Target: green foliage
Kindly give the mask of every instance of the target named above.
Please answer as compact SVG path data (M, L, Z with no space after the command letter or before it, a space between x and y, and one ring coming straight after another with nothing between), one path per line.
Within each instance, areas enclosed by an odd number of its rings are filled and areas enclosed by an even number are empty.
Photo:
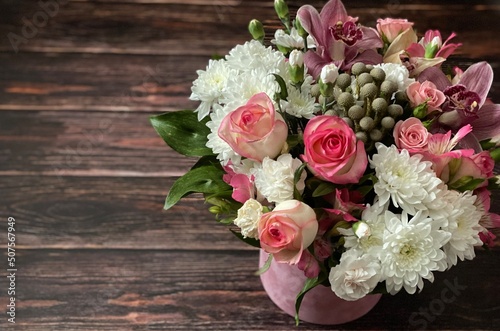
M259 240L252 238L246 237L248 238L244 238L242 234L233 230L231 230L232 233L241 240L250 245L257 248L261 248Z
M295 316L296 325L298 326L300 321L299 316L299 312L302 301L306 293L308 292L315 287L323 283L327 278L326 273L320 273L317 277L313 278L307 278L307 279L302 290L301 290L297 296L295 304L296 313Z
M170 147L179 153L186 156L204 156L213 154L212 150L206 146L208 139L207 137L211 130L206 125L206 120L198 121L197 114L190 110L183 110L181 111L172 112L150 117L150 122L157 132Z
M216 195L222 192L226 192L231 190L231 187L223 181L222 177L224 172L220 165L216 165L208 163L194 167L184 175L176 180L170 190L166 199L164 209L167 210L177 203L182 198L192 193L199 193Z

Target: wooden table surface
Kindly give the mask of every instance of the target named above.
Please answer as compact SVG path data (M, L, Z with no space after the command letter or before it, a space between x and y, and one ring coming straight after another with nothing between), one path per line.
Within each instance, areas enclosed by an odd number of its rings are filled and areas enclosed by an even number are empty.
M276 23L272 0L48 0L36 1L0 0L0 252L0 330L238 330L423 329L500 329L500 249L478 250L476 260L462 263L445 273L437 274L434 284L427 283L422 293L411 296L403 293L383 298L373 311L357 321L337 327L324 327L303 323L296 329L293 319L283 313L270 302L255 273L259 253L237 240L207 212L199 195L187 198L168 212L162 212L164 198L174 180L188 170L195 160L180 157L166 146L149 125L148 116L162 112L196 107L188 98L196 69L203 69L212 55L223 55L236 44L249 39L246 28L249 19L258 18L268 25ZM440 29L446 37L454 30L463 44L454 60L463 67L480 60L489 60L496 74L490 97L500 103L500 3L496 0L423 0L405 1L345 0L348 11L366 24L373 24L378 17L405 17L415 22L420 33L429 28ZM6 306L9 301L7 273L7 217L15 218L16 250L16 325L7 322ZM459 285L453 300L442 300L451 282ZM495 211L500 212L500 194L496 193L492 204ZM50 15L42 13L43 3L57 3L57 7L45 5ZM290 0L292 13L303 3ZM311 1L318 9L326 1Z

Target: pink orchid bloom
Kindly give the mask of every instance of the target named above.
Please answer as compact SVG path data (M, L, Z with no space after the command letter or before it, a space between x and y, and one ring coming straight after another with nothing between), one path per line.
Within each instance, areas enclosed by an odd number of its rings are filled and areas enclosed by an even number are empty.
M434 83L439 90L443 91L447 99L442 107L443 112L438 119L438 125L445 128L456 130L467 124L471 124L474 128L473 135L478 141L489 139L500 135L500 128L497 124L500 120L500 105L488 102L487 97L493 81L493 69L488 63L483 61L475 64L471 66L461 74L459 79L454 81L457 83L452 86L450 81L440 69L436 68L429 68L422 72L418 78L420 82L428 80Z
M382 62L382 56L376 52L376 48L381 48L383 43L379 35L375 29L361 26L357 22L358 19L347 15L346 9L340 0L330 0L322 9L320 14L313 6L305 5L299 8L297 13L297 17L305 30L314 38L316 45L316 51L307 51L304 60L313 77L318 77L323 67L328 64L333 63L343 70L349 70L354 63L361 61L367 64L378 64Z
M406 55L401 55L401 60L406 66L413 77L417 76L424 70L430 67L438 66L448 58L456 49L462 45L461 43L450 43L448 42L457 35L453 32L443 44L441 33L437 30L428 30L423 38L417 43L412 43L406 50Z

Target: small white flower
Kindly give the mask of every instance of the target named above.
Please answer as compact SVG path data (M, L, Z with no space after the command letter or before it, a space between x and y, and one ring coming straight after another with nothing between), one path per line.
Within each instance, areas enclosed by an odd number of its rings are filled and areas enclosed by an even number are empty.
M373 155L370 161L371 167L375 169L378 180L374 187L374 191L379 197L381 204L386 204L390 199L395 207L400 207L405 211L413 215L419 210L426 210L434 203L439 191L438 187L442 182L435 174L431 167L433 163L426 161L421 161L422 155L416 155L410 156L407 150L402 150L400 153L395 146L388 147L378 142L376 146L378 153Z
M388 63L384 63L373 66L376 68L381 68L386 74L385 80L389 80L397 84L399 91L405 91L408 86L416 80L409 77L409 72L406 67L400 64Z
M244 238L251 238L258 239L258 223L262 215L262 205L258 201L253 199L248 199L244 204L237 212L237 218L233 221L235 225L239 227Z
M386 210L385 215L385 225L386 229L383 240L384 241L383 248L379 255L382 267L382 279L386 281L386 289L391 294L395 294L404 287L407 292L411 294L415 293L417 287L420 291L424 287L423 279L427 279L432 282L434 278L432 271L444 271L446 267L446 255L441 249L450 238L450 233L439 229L439 225L434 222L431 218L425 218L420 211L410 220L408 220L408 214L404 212L402 215L396 215Z
M329 83L334 83L339 75L339 69L336 65L332 63L324 66L321 71L320 76L321 81L326 84Z
M479 237L479 233L481 229L479 222L484 214L475 206L476 196L469 191L462 193L450 190L446 197L452 207L452 211L448 219L448 225L442 229L451 233L451 238L448 243L444 246L444 250L447 256L448 268L457 264L457 257L462 261L465 259L472 260L475 256L474 246L481 246L482 242Z
M359 299L370 293L376 286L380 280L381 276L380 269L380 265L378 259L373 256L366 254L363 255L357 251L352 249L345 252L342 256L339 264L330 270L329 279L332 290L337 296L345 300L351 301Z
M213 61L215 60L209 60L209 63L205 71L201 70L197 70L198 78L193 83L191 90L192 92L189 100L202 101L195 111L198 112L198 119L200 120L208 115L213 105L218 102L227 84L229 78L237 74L235 70L231 69L224 60Z
M255 168L253 173L255 177L255 184L258 191L270 202L280 203L281 202L293 199L294 185L294 175L297 168L299 168L302 163L299 159L295 159L289 154L284 154L279 156L276 161L266 157L264 159L261 166ZM303 172L301 177L296 186L299 192L303 192L305 185L304 181L307 173Z
M316 103L316 99L309 94L294 88L290 88L289 92L286 100L281 100L281 106L284 111L289 114L299 118L303 118L310 119L314 117L314 113L319 109L319 104Z
M359 238L366 238L371 236L371 229L369 225L365 222L361 221L354 223L353 228L354 234Z
M274 37L271 41L273 44L281 46L290 49L304 49L304 39L299 35L297 30L293 26L289 35L284 30L280 29L276 30ZM316 46L311 36L308 36L307 39L308 48L312 48Z

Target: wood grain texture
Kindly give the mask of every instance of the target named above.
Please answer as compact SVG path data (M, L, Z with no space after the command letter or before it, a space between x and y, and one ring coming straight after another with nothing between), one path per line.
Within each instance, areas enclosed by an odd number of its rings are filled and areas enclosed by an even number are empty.
M3 307L0 312L0 330L100 330L323 330L340 329L413 330L498 329L500 248L495 246L489 253L478 248L476 260L462 263L447 272L437 274L434 284L427 283L420 295L401 294L384 297L371 313L355 322L337 327L322 327L304 323L296 329L292 318L283 313L270 302L254 272L257 266L257 251L239 241L223 225L216 224L199 194L187 198L167 212L162 211L165 195L175 179L189 168L196 160L181 157L168 148L149 125L148 116L166 111L197 107L188 98L196 70L204 68L213 54L223 55L236 44L248 40L247 23L252 17L262 20L268 31L266 41L272 39L271 28L277 26L272 0L70 0L22 43L16 54L8 38L9 32L23 36L23 25L41 15L39 1L0 0L0 220L15 216L18 250L17 325L7 325ZM399 1L377 0L344 0L349 14L373 26L377 17L405 17L415 22L420 35L428 28L439 29L446 38L454 30L463 46L449 63L465 67L480 60L488 60L494 68L495 78L490 97L500 102L500 4L494 0L417 0ZM438 315L433 315L422 325L422 315L411 314L437 308L448 283L456 281L465 288ZM0 271L0 308L7 304L5 272ZM6 222L0 221L0 248L6 244ZM500 213L500 197L494 194L492 210ZM293 14L304 1L289 1L290 9ZM326 1L306 1L319 9ZM5 261L7 252L1 248L0 258Z
M330 330L338 328L316 326L305 323L296 329L292 318L281 312L268 298L262 288L258 277L254 276L258 258L257 251L233 251L115 250L22 250L18 257L24 262L18 278L19 320L15 330L188 330ZM472 262L465 262L445 273L438 273L434 284L427 283L420 294L412 295L401 293L395 296L384 296L374 310L358 320L344 325L339 329L376 330L413 330L422 325L423 315L411 318L413 312L443 310L439 316L431 315L432 320L425 325L428 330L446 330L458 328L464 330L495 330L499 324L496 275L492 273L500 262L500 255L490 256L483 252ZM455 297L444 305L444 309L431 307L440 301L444 290L446 298ZM455 296L451 295L450 284L459 284ZM6 299L4 292L0 296L0 305L4 306Z

